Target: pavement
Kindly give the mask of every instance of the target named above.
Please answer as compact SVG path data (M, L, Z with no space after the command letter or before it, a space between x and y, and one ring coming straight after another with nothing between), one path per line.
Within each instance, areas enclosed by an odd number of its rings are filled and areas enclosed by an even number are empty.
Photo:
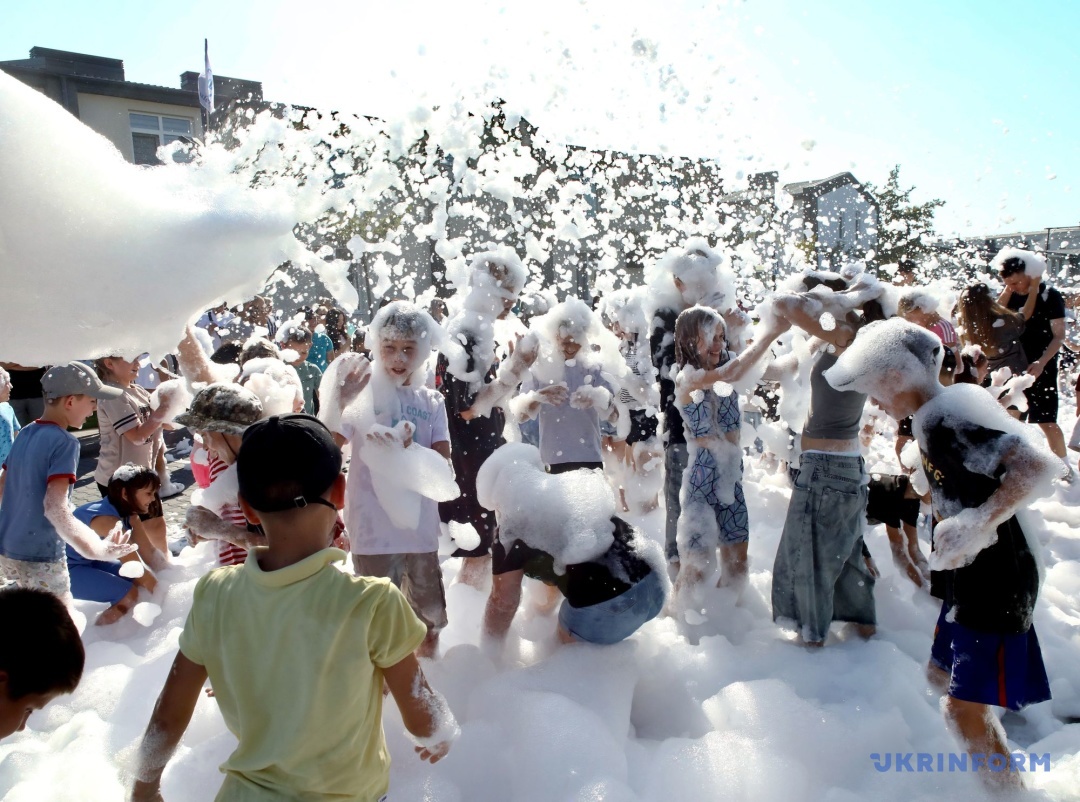
M186 486L183 493L162 501L170 539L180 534L179 530L186 514L192 492L197 488L192 475L188 458L193 435L184 428L163 433L167 449L166 458L172 481ZM80 457L76 482L70 499L76 507L98 500L101 496L93 476L96 467L100 446L100 438L97 428L73 432L80 440Z

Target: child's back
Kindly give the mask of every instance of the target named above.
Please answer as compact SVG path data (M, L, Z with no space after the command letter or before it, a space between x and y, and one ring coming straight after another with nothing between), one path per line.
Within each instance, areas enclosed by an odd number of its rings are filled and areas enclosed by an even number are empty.
M324 550L286 568L265 573L253 558L244 565L215 570L200 580L179 646L186 657L205 666L226 724L240 742L222 768L228 774L221 795L266 789L288 797L311 794L346 799L376 800L384 791L389 762L382 729L382 678L379 666L391 666L413 652L427 632L389 580L348 576L330 564L346 556L338 550Z

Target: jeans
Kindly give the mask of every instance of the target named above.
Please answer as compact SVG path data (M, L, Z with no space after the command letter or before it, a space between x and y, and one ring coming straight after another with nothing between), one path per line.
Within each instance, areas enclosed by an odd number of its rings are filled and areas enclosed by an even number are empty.
M790 502L774 565L772 593L773 618L794 620L804 641L824 642L831 621L845 621L869 625L877 624L873 592L874 582L862 554L862 540L868 491L862 457L804 451Z
M558 616L560 625L578 640L605 645L620 642L634 633L646 622L658 615L662 608L665 600L663 585L656 571L651 571L648 575L620 595L601 603L581 608L573 608L566 600L562 603Z
M665 483L664 487L666 515L666 538L665 551L666 557L670 560L678 558L677 535L678 522L681 511L680 495L682 486L683 475L687 467L688 459L687 444L668 444L665 450Z

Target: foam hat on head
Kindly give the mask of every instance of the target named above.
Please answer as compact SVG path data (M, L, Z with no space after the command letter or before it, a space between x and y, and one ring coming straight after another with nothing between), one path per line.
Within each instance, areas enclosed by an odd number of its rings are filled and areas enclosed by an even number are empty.
M322 497L341 473L343 455L328 428L318 419L306 414L296 413L271 417L253 424L245 431L237 460L237 475L240 495L251 507L260 512L277 512L319 504L337 509L334 505ZM291 488L285 495L281 491L282 486Z
M931 332L899 318L871 323L859 330L854 342L838 357L836 363L822 374L833 388L840 391L852 391L870 394L880 391L903 389L898 387L884 388L880 385L889 370L897 370L905 377L914 381L937 376L944 355L940 339Z
M87 395L99 400L114 399L123 395L123 389L105 385L91 367L81 362L70 362L66 364L53 366L42 376L41 385L46 399L54 399L75 395Z

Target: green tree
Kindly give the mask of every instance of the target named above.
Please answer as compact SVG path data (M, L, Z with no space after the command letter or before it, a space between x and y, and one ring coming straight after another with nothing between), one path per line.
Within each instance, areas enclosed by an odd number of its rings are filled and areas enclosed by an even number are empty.
M936 208L944 205L944 200L934 199L922 204L915 204L909 199L914 188L901 189L899 177L900 166L896 165L891 171L885 185L880 189L869 183L864 186L877 200L879 208L879 241L874 262L880 265L900 263L904 259L919 262L929 256L932 250L931 242L935 235L933 226Z

